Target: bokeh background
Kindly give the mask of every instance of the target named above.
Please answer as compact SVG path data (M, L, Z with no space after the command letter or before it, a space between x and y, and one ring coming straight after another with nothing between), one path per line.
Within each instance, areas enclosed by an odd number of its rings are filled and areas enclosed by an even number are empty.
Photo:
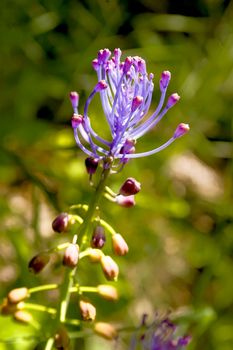
M157 128L140 140L137 149L146 150L161 144L170 137L179 122L190 123L191 132L163 152L152 157L131 161L123 171L110 180L111 187L117 191L124 179L133 175L142 185L142 191L137 197L137 206L126 210L103 201L103 215L128 241L130 252L126 257L117 260L121 267L119 286L121 300L114 305L95 298L99 320L108 320L124 326L139 324L141 315L159 310L174 310L182 331L192 333L193 339L189 349L231 350L233 342L232 308L233 296L233 268L232 259L233 235L232 212L232 171L231 154L233 79L233 2L216 0L165 0L161 1L147 0L122 1L118 0L32 0L2 0L0 19L0 63L1 87L0 108L1 112L0 127L0 298L2 299L11 288L27 285L31 287L47 281L59 281L61 271L58 260L40 276L33 276L28 272L27 263L34 254L61 241L51 230L51 221L60 211L64 211L73 203L88 202L91 192L83 164L85 157L76 147L70 126L71 108L68 96L69 91L76 90L80 93L80 111L97 78L90 64L99 49L120 47L126 55L139 55L146 59L148 70L155 74L155 89L151 110L155 108L159 98L158 83L161 71L168 69L173 73L168 93L178 92L182 97L179 103L171 110ZM37 342L33 328L15 324L10 317L0 316L0 349L33 349ZM98 280L104 281L100 271L94 267L84 264L80 268L80 281L93 284ZM104 135L107 130L97 97L93 103L91 117L96 128ZM77 349L111 349L111 344L92 337L75 344ZM55 303L56 293L38 295L37 302ZM119 349L127 349L128 336L120 341ZM34 314L42 325L48 321L44 315ZM73 299L74 318L76 307Z

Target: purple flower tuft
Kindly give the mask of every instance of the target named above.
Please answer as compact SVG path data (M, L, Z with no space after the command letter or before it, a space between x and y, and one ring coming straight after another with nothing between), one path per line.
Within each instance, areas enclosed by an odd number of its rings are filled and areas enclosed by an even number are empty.
M154 86L152 73L147 74L146 63L141 57L135 56L134 57L128 56L121 63L121 50L116 48L112 57L111 52L107 49L100 50L96 58L92 61L92 65L97 74L98 82L88 98L84 107L84 112L82 118L78 115L78 93L72 92L70 96L74 112L72 119L72 125L77 145L90 157L103 160L111 157L124 165L129 159L148 156L158 152L170 145L175 139L184 135L188 130L188 128L182 128L183 123L177 128L174 134L169 140L159 147L142 153L137 153L135 146L137 140L151 129L156 126L170 108L174 106L180 98L177 93L172 94L168 99L167 104L164 105L167 90L172 74L168 71L164 71L161 75L160 83L161 96L156 110L149 116L147 116L151 103ZM110 130L111 136L111 140L106 140L100 136L92 128L88 112L89 106L93 98L99 92L104 113L106 117Z

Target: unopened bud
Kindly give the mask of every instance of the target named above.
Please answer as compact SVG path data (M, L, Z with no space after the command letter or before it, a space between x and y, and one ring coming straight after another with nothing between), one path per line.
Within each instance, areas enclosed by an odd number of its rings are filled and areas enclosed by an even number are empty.
M98 59L94 59L92 62L92 65L95 71L96 70L97 71L99 69L100 65L98 61Z
M160 83L160 87L161 91L162 91L167 88L168 85L170 81L171 77L171 73L168 71L163 71L161 75Z
M119 48L115 48L114 51L114 55L116 63L117 64L119 64L122 52L121 51Z
M66 213L61 213L53 220L52 225L53 230L58 233L66 232L68 230L69 222L69 215Z
M123 207L129 208L135 205L136 204L135 202L134 195L126 196L121 195L117 195L115 199L117 204L118 204Z
M89 253L88 255L91 261L91 262L95 263L100 262L103 255L104 254L100 251L102 250L96 249L91 249L90 248Z
M134 195L138 193L141 189L141 184L133 178L128 178L123 184L120 189L119 192L121 195L126 196Z
M42 253L40 253L32 258L29 263L28 265L29 271L34 273L36 274L42 271L44 268L48 263L50 259L50 255L48 253L44 252Z
M114 253L117 255L122 256L126 254L127 254L129 249L127 244L123 237L118 233L112 236L112 242Z
M19 310L24 307L24 302L20 302L16 304L9 303L9 302L8 298L5 298L0 306L0 310L2 315L8 315L12 314L18 310Z
M80 114L74 113L71 119L71 124L73 129L76 129L81 123L82 125L83 120L83 116Z
M118 299L118 294L116 288L110 285L99 285L97 286L98 292L98 294L102 297L107 300L114 301Z
M118 335L116 330L111 324L103 322L97 322L94 327L94 331L99 335L103 337L108 340L112 340L116 338L117 336Z
M126 57L123 68L123 72L126 74L130 69L132 65L133 61L132 57L128 56L129 57Z
M105 80L100 80L102 81L99 81L95 87L95 91L98 92L99 92L107 88L108 86L108 85Z
M118 274L119 274L119 270L118 266L113 259L109 256L102 256L100 261L102 269L106 278L109 280L117 280Z
M70 93L70 99L72 106L75 112L77 109L79 100L79 96L77 92L75 91L71 92Z
M91 321L95 320L96 316L96 309L90 302L82 300L80 300L79 305L81 313L82 319L85 321Z
M106 241L106 239L105 232L103 227L99 225L97 225L94 229L91 241L91 246L92 248L96 248L101 249L104 245Z
M31 323L33 319L31 314L28 312L23 310L19 310L14 313L14 319L19 322L26 323Z
M76 267L77 264L79 259L79 249L78 245L71 243L66 249L64 254L63 261L63 265L67 266L68 267L72 268Z
M90 157L89 157L85 159L85 164L87 172L87 173L91 175L95 173L97 169L99 161L98 159Z
M54 341L54 345L56 349L63 350L68 350L69 348L70 341L68 333L65 327L60 327L56 334L55 333Z
M17 288L10 291L7 296L9 303L14 304L16 304L25 299L29 297L29 292L27 288L25 287L21 287L23 288Z
M98 55L98 62L101 64L105 63L107 61L111 54L111 51L108 49L107 48L99 50Z
M168 99L167 106L165 107L170 108L172 107L179 101L180 97L177 93L176 93L172 94Z
M178 138L184 135L190 130L189 125L184 123L180 123L176 129L174 134L173 136L174 138Z
M137 96L135 97L134 97L132 102L131 111L133 112L141 105L143 101L143 97L141 96Z

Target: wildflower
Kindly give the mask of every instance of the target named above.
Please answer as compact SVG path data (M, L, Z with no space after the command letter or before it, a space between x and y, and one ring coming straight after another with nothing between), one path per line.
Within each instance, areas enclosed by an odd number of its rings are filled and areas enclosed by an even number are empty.
M142 153L136 153L135 145L137 140L151 129L156 126L170 108L171 108L179 101L180 97L177 93L173 93L165 103L166 93L171 78L171 74L168 70L163 72L159 83L161 95L157 108L150 116L147 116L151 103L154 86L152 73L148 74L145 61L140 56L128 56L125 60L121 62L121 49L115 49L113 54L107 49L103 49L98 52L97 58L93 60L92 65L97 74L98 81L85 103L83 115L79 114L78 109L79 96L75 91L70 94L70 98L74 113L72 119L72 125L74 132L76 142L83 152L87 154L90 158L98 160L110 157L117 159L124 164L130 159L152 155L162 150L172 143L176 139L186 133L176 131L169 140L159 147ZM93 97L99 92L104 113L110 129L111 135L111 140L106 140L100 136L93 129L90 122L88 109ZM185 130L188 131L188 125Z
M146 331L137 339L134 335L132 343L131 342L130 350L135 350L137 347L137 343L140 342L142 346L141 347L142 350L184 350L186 346L190 343L192 337L188 336L176 336L177 327L167 318L160 320L156 319L149 327L146 323L142 323L143 327L146 327Z

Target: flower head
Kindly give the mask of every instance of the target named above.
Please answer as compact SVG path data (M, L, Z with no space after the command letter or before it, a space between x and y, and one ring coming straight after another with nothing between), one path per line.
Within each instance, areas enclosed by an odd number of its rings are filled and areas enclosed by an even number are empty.
M168 70L163 72L159 83L161 94L160 100L156 109L152 115L147 116L151 103L154 85L153 82L153 74L148 74L145 61L141 57L135 56L134 57L128 56L125 60L121 62L121 49L115 49L113 55L107 48L99 51L97 58L93 60L92 65L97 74L98 81L86 102L83 115L78 114L78 94L74 92L71 93L70 97L74 112L72 119L72 125L74 132L77 145L90 157L97 159L103 159L110 156L124 164L131 158L143 157L156 153L170 145L175 139L185 134L185 132L176 132L166 143L159 147L142 153L136 153L135 145L137 140L157 124L161 120L168 110L172 107L179 101L180 97L177 93L172 94L165 103L166 92L171 78L171 74ZM92 129L88 113L88 109L92 99L96 93L99 93L104 113L106 117L111 133L111 140L106 140L101 137Z

